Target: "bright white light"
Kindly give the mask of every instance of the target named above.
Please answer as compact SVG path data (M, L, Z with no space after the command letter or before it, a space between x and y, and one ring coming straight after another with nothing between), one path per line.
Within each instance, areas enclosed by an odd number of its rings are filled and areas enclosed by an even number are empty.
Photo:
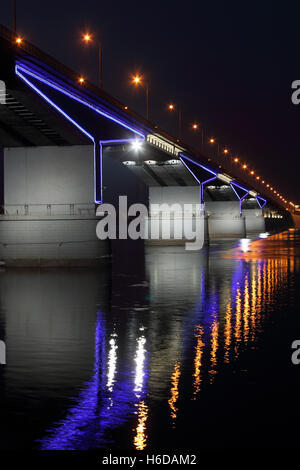
M136 152L140 150L142 147L142 141L138 140L135 140L132 144L132 150L136 151Z
M269 233L267 232L263 233L261 233L260 232L259 237L263 239L268 237L269 235Z
M249 251L250 241L250 240L245 238L240 240L240 247L243 252L247 252Z
M177 159L171 159L173 160L168 160L164 163L171 165L176 165L181 164L181 161Z
M108 355L108 362L107 383L107 388L111 391L113 390L113 386L115 381L116 368L117 358L117 351L118 347L114 338L111 338L109 342L110 346L110 349Z
M135 373L135 384L134 391L136 392L137 396L139 396L139 392L143 391L142 390L144 375L144 364L146 351L145 347L146 339L143 335L137 341L138 344L135 357L136 368Z

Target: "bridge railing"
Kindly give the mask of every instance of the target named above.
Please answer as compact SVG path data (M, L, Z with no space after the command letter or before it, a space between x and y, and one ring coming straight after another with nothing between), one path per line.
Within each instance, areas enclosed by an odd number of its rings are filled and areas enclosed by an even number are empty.
M91 203L60 203L56 204L50 203L45 203L43 204L6 204L0 206L0 212L2 216L76 216L95 216L96 210L95 204Z

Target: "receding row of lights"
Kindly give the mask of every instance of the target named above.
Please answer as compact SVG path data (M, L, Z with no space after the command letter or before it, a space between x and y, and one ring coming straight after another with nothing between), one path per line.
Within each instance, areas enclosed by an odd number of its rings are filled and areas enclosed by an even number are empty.
M254 169L249 172L250 176L255 176L257 181L259 181L263 184L280 199L283 203L289 204L293 207L299 207L290 201L288 201L277 191L269 184L263 180L257 175L256 177ZM142 83L142 77L138 75L135 75L132 80L135 85L138 85ZM18 46L22 45L24 40L20 35L15 38L15 42ZM83 37L84 41L88 42L92 39L90 34L86 33ZM83 76L78 77L78 82L82 85L87 81ZM168 109L172 111L176 109L174 104L169 104ZM248 167L246 163L241 163L241 168L246 171ZM209 143L212 144L216 143L216 139L212 137L209 139ZM193 129L196 130L200 127L196 122L192 126ZM226 147L222 150L225 155L229 154L229 151ZM234 163L239 164L240 162L238 157L233 158ZM124 106L124 110L128 110L128 106Z

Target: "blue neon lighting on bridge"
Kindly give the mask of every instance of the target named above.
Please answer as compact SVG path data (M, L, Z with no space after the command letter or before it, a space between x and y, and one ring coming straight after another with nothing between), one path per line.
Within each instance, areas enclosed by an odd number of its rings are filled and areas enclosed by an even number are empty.
M216 172L197 162L196 162L183 154L180 154L180 159L181 161L188 170L193 176L199 184L200 186L201 196L200 194L201 199L201 203L203 203L203 185L214 180L218 177ZM206 180L201 182L194 173L185 162L184 159L185 159L196 165L200 167L209 173L210 173L214 176Z
M263 210L263 209L267 202L266 199L265 199L260 196L256 196L256 199L260 207L261 211L262 214ZM262 203L260 202L263 201Z
M129 125L124 121L118 118L117 118L105 111L104 111L97 106L92 104L76 95L76 94L72 93L61 86L55 83L50 80L43 77L41 75L34 72L22 64L22 65L18 64L15 66L16 74L20 76L24 79L24 76L18 71L20 70L25 73L53 88L80 103L88 107L93 110L97 113L108 119L113 121L118 124L143 138L144 138L144 133Z
M103 199L102 175L102 144L113 144L136 141L136 137L131 139L119 139L103 141L99 141L100 148L99 155L100 179L100 187L98 187L97 176L97 157L95 136L93 136L53 101L30 81L23 73L27 74L65 95L86 106L103 116L126 128L139 136L142 141L146 137L139 131L128 125L124 122L101 110L95 106L71 93L62 87L57 85L37 74L20 64L16 64L15 69L15 74L19 77L31 88L49 104L53 107L93 142L94 146L94 200L96 204L101 204Z
M234 181L230 182L230 184L232 189L238 198L240 202L240 214L242 214L242 202L245 197L249 194L249 190L242 186L238 183ZM234 186L235 186L243 191L245 191L245 193L241 198L240 196L236 190Z

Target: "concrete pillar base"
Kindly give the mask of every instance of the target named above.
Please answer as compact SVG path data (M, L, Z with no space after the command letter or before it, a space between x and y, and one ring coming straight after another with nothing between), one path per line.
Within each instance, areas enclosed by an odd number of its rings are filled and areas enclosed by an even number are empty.
M242 217L234 217L236 218L228 217L219 218L217 217L208 217L208 231L209 239L234 238L245 238L246 235L245 218L241 216Z
M246 234L257 233L262 233L266 231L265 220L262 214L260 209L243 209L242 213L245 218L246 230Z
M99 264L101 259L110 254L109 241L100 241L96 235L96 225L99 219L89 216L33 216L0 216L0 262L7 266L93 266Z
M194 216L185 215L184 219L181 217L173 217L169 218L162 215L161 217L149 217L146 221L146 233L149 237L145 239L145 245L149 246L154 245L169 246L180 245L184 245L187 243L192 243L196 239L191 236L187 237L188 233L184 232L189 226L192 231L196 231L196 224L199 223L199 228L201 232L198 236L198 241L204 245L208 245L208 218L201 214L198 218ZM183 235L179 238L176 232ZM156 237L153 236L155 232Z

